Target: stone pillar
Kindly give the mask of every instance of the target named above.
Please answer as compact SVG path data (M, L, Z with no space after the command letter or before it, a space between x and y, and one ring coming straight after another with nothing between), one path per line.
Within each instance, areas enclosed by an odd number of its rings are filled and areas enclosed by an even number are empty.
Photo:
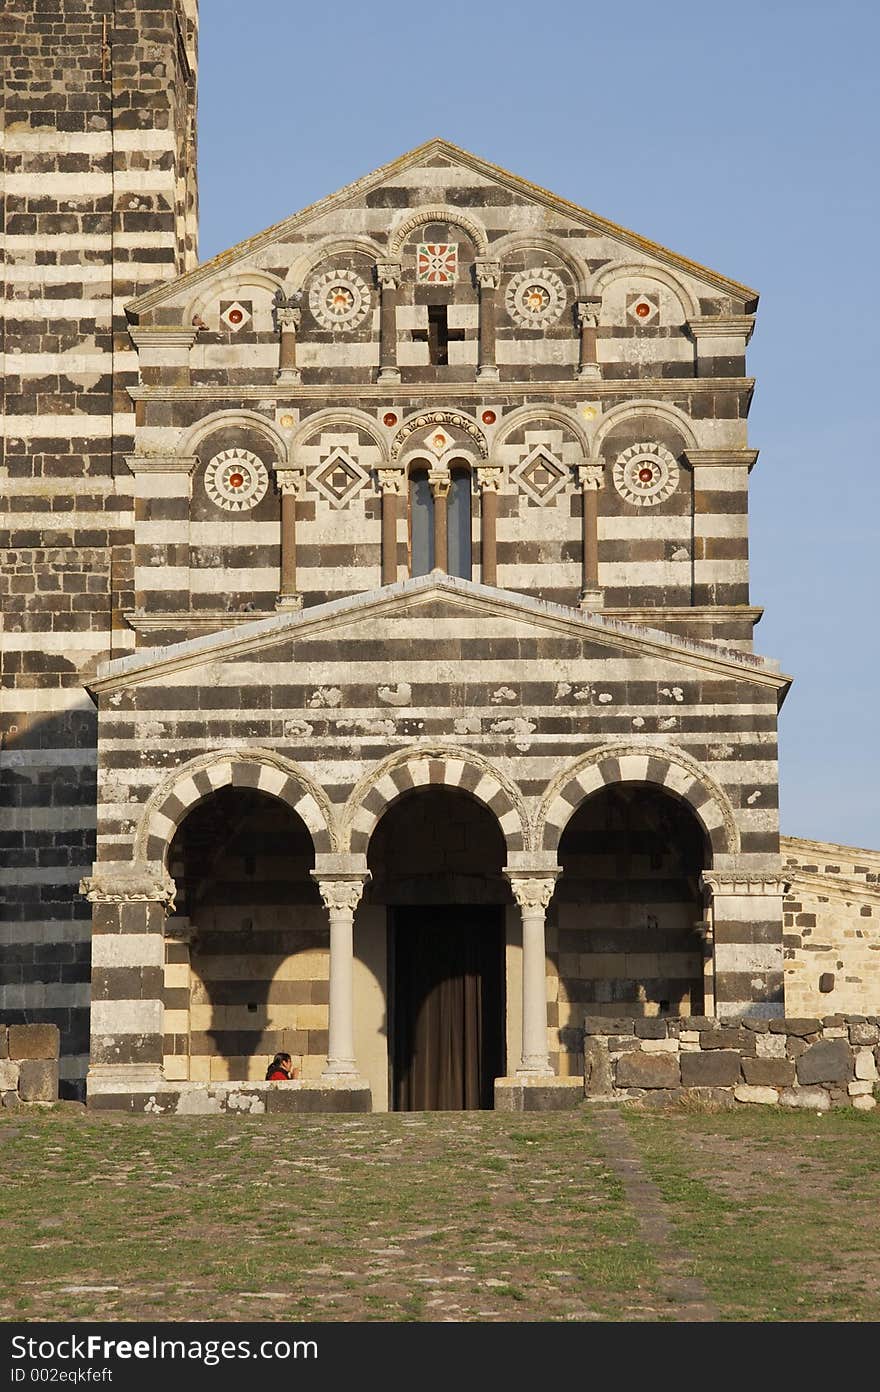
M599 583L598 552L598 492L604 485L604 471L601 464L578 465L578 482L582 492L583 511L582 516L582 590L580 600L580 609L593 610L603 608L604 598Z
M547 1037L546 959L545 944L545 914L554 890L556 875L542 871L541 878L505 871L521 913L523 932L522 995L522 1054L517 1076L553 1076L548 1056Z
M329 1037L327 1065L324 1076L336 1078L355 1078L357 1074L354 1052L353 987L353 925L354 913L369 877L369 872L353 874L343 872L328 876L326 872L312 872L330 919Z
M719 315L694 317L685 323L695 345L695 374L698 378L745 376L746 349L755 327L755 315Z
M601 297L587 297L577 302L577 314L580 331L580 339L579 362L577 375L579 380L595 381L601 379L601 371L598 360L597 334L601 307Z
M276 480L281 496L281 559L279 597L275 607L279 611L297 610L302 607L302 596L297 592L296 573L296 503L304 488L304 475L301 470L277 469Z
M187 387L191 384L190 369L190 353L200 331L195 327L184 328L160 325L145 327L130 327L129 333L138 353L138 365L141 383L145 386Z
M275 315L280 334L279 369L276 375L276 383L283 385L287 384L294 385L301 383L301 372L297 365L297 336L301 320L301 309L288 305L275 307Z
M715 978L714 955L714 935L711 917L707 911L707 917L694 923L694 928L701 940L703 959L703 1007L700 1013L707 1017L715 1017Z
M381 299L380 320L380 366L377 380L381 383L396 383L400 381L400 372L397 362L397 322L396 317L397 293L402 273L401 263L380 261L377 265L377 274L380 286Z
M184 989L187 999L185 1030L174 1019L174 1013L166 1007L164 1025L164 1038L184 1039L186 1049L164 1054L163 1065L164 1076L169 1081L188 1081L190 1077L192 986L192 948L198 937L189 917L172 915L167 918L164 927L164 987L166 992Z
M727 869L704 872L701 878L714 947L715 1012L718 1017L733 1016L772 1018L784 1015L783 982L783 898L789 887L787 882L772 870L762 871Z
M428 476L434 503L434 569L448 573L447 520L447 506L451 477L447 470L429 470Z
M384 585L396 582L398 573L397 552L398 499L405 494L406 477L402 469L378 469L378 478L382 499L381 583Z
M164 928L166 913L173 905L175 885L163 869L134 871L129 865L116 869L109 863L96 865L94 874L80 881L80 891L92 905L91 1041L88 1086L90 1101L107 1094L120 1094L123 1098L154 1091L164 1085L162 1067L164 1048Z
M166 566L188 571L190 560L189 502L192 492L192 475L198 463L196 455L133 455L124 456L134 480L134 609L148 613L161 609L167 602L161 589L161 574ZM112 618L114 635L130 629L120 610L114 610ZM154 535L157 530L162 538L162 566L151 565L157 550Z
M699 449L688 447L684 456L693 473L693 603L700 606L714 605L717 586L717 554L730 556L730 549L737 534L729 531L738 515L740 524L741 556L735 569L728 565L727 604L748 604L748 574L747 529L749 474L758 457L758 451L744 447ZM726 526L724 535L719 535L722 523Z
M497 510L498 498L503 478L503 469L496 466L478 466L476 473L481 496L481 564L480 575L482 583L494 587L497 583Z
M501 273L501 262L485 259L477 259L475 268L479 291L479 346L477 380L495 382L499 380L499 373L496 361L496 295Z

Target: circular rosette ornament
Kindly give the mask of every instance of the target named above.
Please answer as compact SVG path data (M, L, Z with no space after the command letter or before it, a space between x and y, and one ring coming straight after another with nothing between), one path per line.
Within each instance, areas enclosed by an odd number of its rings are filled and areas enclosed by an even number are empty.
M322 327L331 330L350 330L358 327L369 313L371 306L371 293L366 283L354 271L343 269L332 269L323 274L313 282L309 292L309 303L313 316Z
M562 279L552 269L544 268L519 272L511 278L506 291L505 302L510 317L522 327L540 329L558 321L566 305L566 290Z
M252 453L242 450L226 450L214 456L207 466L204 481L205 491L213 503L223 510L236 512L250 510L260 502L267 492L269 480L268 471L260 459Z
M674 492L679 482L679 468L673 455L666 447L657 442L638 443L622 452L618 457L613 468L613 479L616 489L626 502L638 507L651 507L660 504Z

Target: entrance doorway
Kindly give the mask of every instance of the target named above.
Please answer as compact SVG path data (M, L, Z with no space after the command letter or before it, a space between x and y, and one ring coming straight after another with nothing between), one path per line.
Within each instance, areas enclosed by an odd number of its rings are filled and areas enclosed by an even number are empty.
M390 946L391 1014L393 1108L400 1111L492 1109L494 1102L494 1079L504 1073L504 911L501 905L452 905L448 906L400 906L392 909Z

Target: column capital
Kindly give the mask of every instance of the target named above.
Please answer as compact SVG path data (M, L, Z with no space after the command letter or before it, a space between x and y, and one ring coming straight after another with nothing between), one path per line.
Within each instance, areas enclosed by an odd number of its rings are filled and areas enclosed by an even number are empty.
M428 471L428 478L432 493L435 498L439 497L446 498L451 484L451 476L447 470L441 469L433 469Z
M500 466L488 465L486 466L477 466L476 473L478 486L483 493L491 492L500 493L504 476L504 469Z
M540 877L505 870L504 874L510 884L515 900L523 914L535 914L546 911L552 897L559 871L552 875L542 871Z
M287 496L300 497L304 491L305 485L305 475L302 469L292 469L278 468L274 471L277 486L282 495Z
M96 872L80 880L78 892L92 904L115 904L157 902L173 912L176 893L176 884L166 870L130 869L120 871L102 870L96 868Z
M713 315L711 316L696 316L686 320L686 327L695 340L702 338L743 338L747 345L755 328L755 315Z
M405 492L406 475L402 468L378 468L377 477L380 490L383 494L392 494L396 496L403 496Z
M707 898L722 896L783 896L791 887L789 880L775 871L724 870L726 871L704 871L701 875L701 883Z
M316 882L324 905L330 914L345 912L353 914L361 899L366 885L372 877L369 871L355 874L342 872L331 876L324 872L311 872Z
M480 289L496 289L501 277L501 262L497 260L484 258L478 258L475 263L475 272Z
M578 485L584 491L597 491L603 488L605 483L604 468L602 464L591 463L578 465L577 470Z
M279 330L283 332L298 331L301 323L301 309L293 306L280 306L275 309L276 320Z
M383 290L396 290L402 277L402 263L393 261L377 261L376 266L377 277Z
M577 301L576 309L578 323L581 328L588 327L597 328L601 311L602 301L600 296L583 297Z

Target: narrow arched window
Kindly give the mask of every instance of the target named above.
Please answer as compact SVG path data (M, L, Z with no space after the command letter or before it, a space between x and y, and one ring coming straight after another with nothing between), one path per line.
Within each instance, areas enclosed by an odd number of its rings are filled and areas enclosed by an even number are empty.
M472 572L472 501L471 474L467 467L454 465L451 471L451 483L448 496L448 573L470 580Z
M434 567L434 502L426 467L417 467L410 472L410 510L411 576L417 576L429 573Z

